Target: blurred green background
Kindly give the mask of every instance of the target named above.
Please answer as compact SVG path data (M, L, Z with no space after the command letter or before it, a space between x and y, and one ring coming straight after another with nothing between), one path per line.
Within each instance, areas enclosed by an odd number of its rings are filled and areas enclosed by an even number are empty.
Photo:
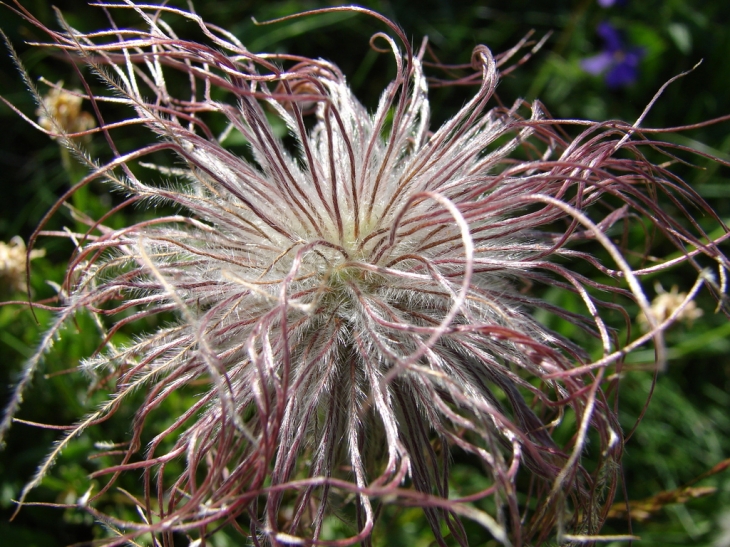
M446 63L468 63L475 44L486 44L496 53L506 50L533 29L537 38L553 33L540 51L501 81L498 92L502 102L539 98L554 117L635 120L665 81L703 61L695 71L668 87L646 117L644 127L681 127L730 113L730 2L703 0L631 1L603 8L594 0L569 1L453 2L445 1L380 1L363 3L398 22L416 45L426 34L435 53ZM693 325L678 325L667 334L671 360L667 372L660 374L654 396L640 427L627 445L624 463L625 490L618 497L639 501L689 483L730 456L730 325L722 314L715 314L713 301L703 296L698 302L705 315ZM368 49L369 36L384 28L369 16L336 13L268 26L254 26L251 16L261 21L335 3L222 0L196 3L196 10L204 19L229 29L252 51L285 51L329 59L340 66L360 99L372 108L392 74L392 61ZM0 104L0 241L19 235L26 240L43 215L78 175L78 168L65 168L58 145L30 127L6 106ZM28 506L9 524L14 499L60 434L16 424L0 457L0 544L32 547L81 545L104 534L86 513ZM631 524L641 546L688 545L730 547L730 472L718 472L693 485L716 490L699 498L664 504L645 521ZM19 418L55 424L72 424L93 403L84 377L65 373L96 348L94 337L66 336L55 345L26 397ZM72 502L90 486L87 474L100 464L85 457L94 442L123 437L127 429L122 419L82 436L59 460L51 474L30 500ZM24 306L0 306L0 385L10 385L33 350L50 315L38 311L39 326ZM598 54L604 46L595 29L604 20L623 33L626 46L643 49L634 84L610 90L604 78L583 72L580 60ZM74 87L76 80L68 65L48 50L30 47L25 43L46 37L6 7L0 7L0 23L31 75ZM694 167L677 166L676 170L717 210L722 219L730 223L730 169L696 157ZM36 299L54 295L46 280L60 282L71 247L68 242L44 237L39 243L48 253L33 263L31 286ZM730 122L662 136L666 140L730 160ZM378 545L429 546L431 534L416 512L403 510L391 524L384 525L376 539ZM633 372L621 384L621 421L628 430L642 411L651 383L651 372ZM0 58L0 94L33 119L35 106L8 54ZM73 26L86 31L104 28L108 24L101 10L70 1L54 1ZM468 89L445 89L432 91L433 128L453 114L468 97ZM110 197L99 183L73 199L76 206L97 217L110 204ZM47 24L57 29L50 1L23 0L22 4ZM673 284L686 291L695 280L691 271L680 270L657 279L667 291ZM628 359L637 369L650 368L653 352L644 350ZM630 530L625 518L610 519L603 533L625 533ZM60 229L75 222L62 210L49 221L48 229ZM222 533L213 541L214 546L243 545L242 540ZM95 331L88 318L81 317L67 331ZM456 480L479 481L473 470L455 468ZM121 496L107 502L128 513L130 507ZM108 155L100 138L89 145L93 153ZM128 13L119 20L138 25L137 18ZM167 411L185 407L185 400L176 400ZM25 298L5 291L0 300ZM495 544L485 538L479 545ZM545 294L557 300L566 296Z

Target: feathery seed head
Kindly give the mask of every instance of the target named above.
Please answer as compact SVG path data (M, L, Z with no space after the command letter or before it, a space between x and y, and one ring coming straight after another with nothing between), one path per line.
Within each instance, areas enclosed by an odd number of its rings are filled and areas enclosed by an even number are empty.
M121 472L144 473L143 522L104 521L123 530L112 546L147 531L167 540L177 531L200 543L226 521L259 544L368 544L377 516L393 504L420 505L439 545L445 545L444 524L457 544L469 544L461 518L474 519L502 544L537 545L560 533L596 534L616 486L623 436L605 389L607 372L619 372L625 351L654 338L661 359L661 333L669 323L656 324L638 341L622 343L607 317L630 302L651 317L639 278L671 263L639 267L608 234L639 218L650 219L671 244L711 258L723 273L728 260L697 226L661 210L655 195L669 196L679 209L701 200L665 169L647 162L640 148L658 145L627 123L574 123L583 130L572 142L538 102L488 107L505 56L495 58L484 45L473 54L475 94L451 120L432 130L422 50L415 53L396 25L362 8L346 8L377 16L397 38L379 32L396 62L396 74L373 113L357 101L334 64L293 55L252 53L232 35L186 11L127 2L107 9L135 9L148 28L84 32L48 30L19 6L27 19L47 32L57 48L81 57L111 91L88 95L96 110L120 102L134 112L127 121L98 123L115 156L80 183L105 178L128 195L124 204L172 204L181 211L114 229L92 220L69 266L65 298L52 332L82 309L99 315L105 350L85 361L86 370L112 378L110 402L92 413L57 450L94 421L115 413L138 390L145 394L119 463L95 474L110 481L85 504L91 512ZM571 322L601 343L603 354L598 359L533 318L536 310ZM188 411L140 445L154 424L149 416L175 391L197 394ZM478 492L459 492L449 475L453 458L475 458L490 486ZM173 312L178 321L123 346L114 343L114 333L134 320ZM158 139L134 151L117 150L113 136L118 127L148 127ZM575 314L540 298L539 287L549 285L578 296L586 312ZM198 25L210 44L185 41L164 22L166 16L180 16ZM350 538L328 537L326 518L338 512L353 528ZM152 165L144 158L166 151L175 155L178 167ZM234 153L226 142L234 135L249 146L245 155ZM184 461L186 470L171 480L166 470L170 461ZM581 465L589 435L595 460L591 470ZM567 412L575 416L576 429L567 435L560 429ZM153 186L150 168L166 175L171 182ZM287 140L276 133L274 117L286 126ZM4 428L18 405L12 402Z

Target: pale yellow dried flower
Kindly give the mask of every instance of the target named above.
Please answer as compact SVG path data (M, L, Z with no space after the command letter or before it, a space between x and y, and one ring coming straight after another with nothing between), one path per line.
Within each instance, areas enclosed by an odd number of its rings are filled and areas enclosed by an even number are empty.
M15 236L7 243L0 241L0 292L26 291L27 287L25 279L27 250L23 240L20 236ZM30 253L31 260L45 255L45 250L32 250Z
M690 326L696 318L697 319L703 315L703 310L698 308L694 300L685 303L687 296L687 292L679 292L678 285L673 285L668 293L659 282L655 286L657 295L652 301L650 309L653 317L657 323L661 323L667 320L676 311L685 304L674 320L686 322ZM641 328L647 332L650 328L646 316L642 311L637 319Z
M96 123L92 115L87 112L81 110L82 98L81 94L72 93L62 88L64 82L59 82L57 87L52 88L43 98L43 107L39 107L36 111L38 118L39 125L50 132L79 133L94 128Z

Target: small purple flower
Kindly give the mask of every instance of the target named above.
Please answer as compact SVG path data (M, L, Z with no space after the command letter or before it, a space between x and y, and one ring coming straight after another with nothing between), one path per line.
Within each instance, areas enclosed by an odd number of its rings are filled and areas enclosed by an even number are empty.
M638 77L638 65L644 54L643 48L637 47L626 47L618 30L606 21L599 23L597 31L600 37L604 40L605 44L603 51L597 55L583 59L580 64L582 69L589 74L598 75L605 73L605 82L610 89L632 85Z
M598 4L602 7L605 8L609 8L615 5L622 5L626 4L626 0L598 0Z

